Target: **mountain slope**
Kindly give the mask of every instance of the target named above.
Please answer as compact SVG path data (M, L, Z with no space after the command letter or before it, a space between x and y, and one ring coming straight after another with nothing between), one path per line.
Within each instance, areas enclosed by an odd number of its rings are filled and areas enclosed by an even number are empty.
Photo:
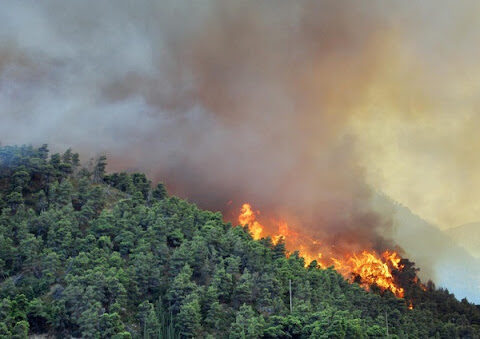
M77 155L69 152L49 156L47 147L0 147L0 336L25 338L28 334L47 333L58 337L109 338L175 338L179 337L232 338L266 338L381 337L385 335L387 321L390 335L401 337L480 337L480 309L465 301L459 302L452 295L429 284L425 291L415 282L415 270L407 260L401 278L409 300L399 299L388 291L382 293L373 285L371 294L347 281L332 268L322 269L313 263L306 267L304 260L294 253L287 257L283 243L273 244L269 239L253 240L247 229L226 224L220 214L200 210L194 205L175 197L169 197L161 183L153 189L145 175L138 173L105 174L105 158L99 158L91 168L80 168ZM292 290L291 305L289 289L290 282ZM407 309L412 302L414 310Z
M409 209L384 195L377 195L375 203L378 209L382 211L390 211L392 222L392 230L384 236L394 239L396 243L402 247L407 257L414 258L417 265L420 269L419 276L424 280L432 279L440 287L447 288L456 295L458 299L466 298L476 303L480 303L480 259L474 257L466 250L457 244L453 239L436 227L416 215Z
M447 230L446 233L455 241L461 246L463 247L470 253L477 258L480 258L480 222L476 222L463 225L453 228Z

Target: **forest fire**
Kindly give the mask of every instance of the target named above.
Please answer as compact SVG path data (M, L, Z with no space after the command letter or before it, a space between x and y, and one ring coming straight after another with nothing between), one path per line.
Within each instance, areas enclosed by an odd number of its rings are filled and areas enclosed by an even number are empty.
M337 271L350 281L358 283L367 290L374 284L378 286L381 290L389 290L400 298L404 298L404 289L397 284L392 273L395 270L402 270L401 259L397 252L387 250L380 254L373 250L364 250L358 253L330 253L327 247L322 245L321 240L312 238L308 236L292 230L288 226L286 222L273 220L272 223L277 229L276 231L268 231L273 227L266 227L257 220L257 216L261 212L253 210L249 203L243 204L237 221L243 226L248 225L252 237L257 240L263 237L270 236L274 245L284 240L288 251L297 251L305 260L305 264L308 265L314 260L322 267L328 267L333 265Z

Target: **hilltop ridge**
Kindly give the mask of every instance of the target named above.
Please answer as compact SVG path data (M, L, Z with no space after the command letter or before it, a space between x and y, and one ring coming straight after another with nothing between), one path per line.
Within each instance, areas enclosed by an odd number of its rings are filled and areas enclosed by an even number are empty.
M470 253L477 258L480 258L480 222L475 222L462 225L446 230L446 233L450 235L457 243L463 247Z

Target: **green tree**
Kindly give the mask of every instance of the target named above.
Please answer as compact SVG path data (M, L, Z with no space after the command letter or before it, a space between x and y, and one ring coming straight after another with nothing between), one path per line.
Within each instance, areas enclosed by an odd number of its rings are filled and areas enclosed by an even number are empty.
M93 179L94 183L98 183L102 182L103 178L104 178L107 164L107 159L106 155L101 155L96 159L93 171Z
M158 200L162 200L166 198L167 196L167 191L164 184L162 183L158 183L155 189L153 190L152 195L154 199Z
M167 299L170 305L170 309L174 314L178 313L183 302L185 298L193 293L197 290L197 286L191 279L193 272L189 265L185 265L180 273L175 277L167 294Z
M178 314L176 318L176 323L178 331L182 337L189 338L193 338L198 337L201 327L201 320L200 305L198 297L196 293L192 293L186 297L181 306Z
M256 338L260 337L263 331L265 324L264 319L260 316L257 317L251 307L245 304L240 307L239 313L237 311L235 323L231 326L229 338Z
M24 339L28 338L29 325L27 321L23 320L16 323L12 330L11 337L15 339Z

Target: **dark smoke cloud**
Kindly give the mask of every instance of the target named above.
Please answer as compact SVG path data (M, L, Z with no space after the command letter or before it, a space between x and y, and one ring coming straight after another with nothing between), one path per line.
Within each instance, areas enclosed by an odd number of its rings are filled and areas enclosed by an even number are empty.
M106 151L110 158L110 168L116 170L132 168L147 171L152 178L166 182L170 190L208 208L222 210L231 216L227 202L232 199L234 208L247 201L274 217L282 216L295 225L341 248L362 249L366 246L380 250L390 246L391 211L373 212L369 205L373 193L365 181L363 158L367 151L357 143L359 132L351 128L351 118L360 119L368 114L358 110L368 96L371 83L375 83L392 69L412 65L389 61L398 51L400 60L407 51L415 57L430 58L434 68L446 61L426 42L436 41L441 19L448 15L460 18L468 3L453 7L445 3L426 1L405 5L399 2L372 1L367 4L354 1L124 1L101 1L64 2L60 1L3 1L0 13L0 141L4 143L48 143L59 150L70 146L88 155ZM402 76L396 75L386 87L397 107L405 107L404 98L414 92ZM423 25L435 3L438 15L430 25ZM430 84L432 79L417 75L415 85ZM416 114L407 111L404 119L416 119ZM453 57L447 49L444 58Z

